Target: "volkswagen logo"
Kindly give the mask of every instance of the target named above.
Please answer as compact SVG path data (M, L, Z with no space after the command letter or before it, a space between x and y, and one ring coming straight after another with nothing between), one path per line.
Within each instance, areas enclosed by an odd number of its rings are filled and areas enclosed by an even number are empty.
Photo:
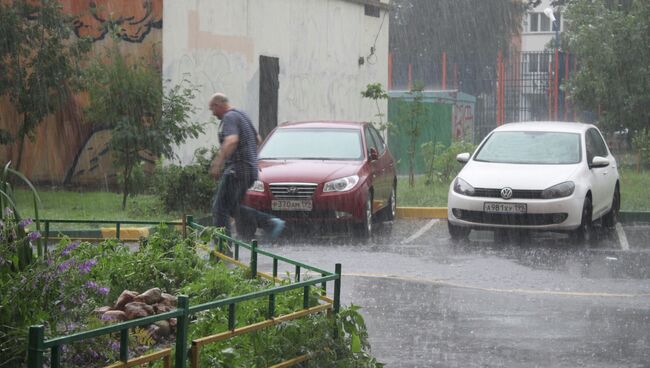
M507 187L501 189L500 193L502 198L504 199L508 199L512 198L513 192L511 188Z

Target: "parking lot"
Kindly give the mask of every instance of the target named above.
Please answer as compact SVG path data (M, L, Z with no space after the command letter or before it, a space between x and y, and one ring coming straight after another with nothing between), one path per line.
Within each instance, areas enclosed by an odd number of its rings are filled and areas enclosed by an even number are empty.
M490 366L525 367L537 366L572 367L645 367L650 359L650 282L650 226L641 224L625 224L616 231L599 231L599 236L588 247L575 245L563 234L539 233L516 235L495 241L492 232L473 232L468 242L456 244L449 237L445 220L429 219L399 219L392 223L377 224L375 235L369 242L358 242L345 233L303 229L288 232L275 244L262 246L276 253L326 269L333 269L335 263L342 263L343 275L342 303L360 305L368 326L373 354L390 367L483 367ZM260 270L270 270L271 264L260 263Z

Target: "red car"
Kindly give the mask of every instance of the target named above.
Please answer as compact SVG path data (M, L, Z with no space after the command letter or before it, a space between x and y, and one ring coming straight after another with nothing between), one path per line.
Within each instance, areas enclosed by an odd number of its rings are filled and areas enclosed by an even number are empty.
M395 162L379 132L368 122L309 121L284 123L271 132L260 148L259 157L260 179L249 189L245 201L246 205L275 215L289 222L306 222L347 223L352 225L359 236L366 238L372 236L373 220L393 220L396 210L396 182Z

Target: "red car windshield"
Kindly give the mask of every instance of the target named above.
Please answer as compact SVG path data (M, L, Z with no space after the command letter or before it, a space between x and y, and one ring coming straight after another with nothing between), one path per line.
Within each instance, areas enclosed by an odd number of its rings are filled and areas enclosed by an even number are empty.
M259 158L265 160L287 160L292 159L321 160L359 160L363 159L363 154L361 138L359 130L347 129L329 129L321 128L304 129L292 128L290 129L278 129L272 134L264 145L259 154Z

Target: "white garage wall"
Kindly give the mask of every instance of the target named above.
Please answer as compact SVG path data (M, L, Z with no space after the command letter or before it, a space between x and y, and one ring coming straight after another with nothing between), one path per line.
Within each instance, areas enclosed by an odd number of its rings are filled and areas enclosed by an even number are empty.
M382 10L379 18L364 15L364 5L342 0L166 0L164 4L163 33L163 75L174 84L186 79L199 86L199 92L194 103L197 109L195 120L202 122L212 120L208 106L209 97L215 92L226 92L234 106L242 108L249 113L257 126L259 107L259 55L278 57L280 62L278 114L278 121L320 119L355 120L377 120L374 101L362 98L360 93L370 83L381 83L386 88L387 80L388 30L389 16ZM189 163L196 148L217 145L216 124L209 124L205 135L177 148L182 163ZM360 56L368 56L377 37L375 54L360 66L358 60ZM381 105L382 112L386 114L386 102Z

